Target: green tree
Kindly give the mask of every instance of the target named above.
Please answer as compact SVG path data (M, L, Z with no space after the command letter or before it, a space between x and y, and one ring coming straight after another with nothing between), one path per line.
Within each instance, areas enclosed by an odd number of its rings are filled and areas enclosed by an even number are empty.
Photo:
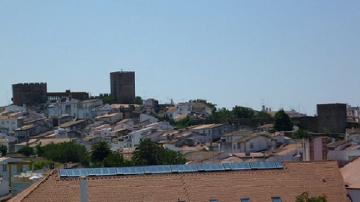
M39 156L43 156L44 152L45 152L43 146L42 148L40 144L38 144L35 148L36 154Z
M115 98L111 95L100 95L100 96L102 99L104 104L113 104L115 102Z
M136 96L135 99L134 104L142 105L143 104L143 100L142 97L138 96Z
M212 115L210 119L211 119L212 122L219 123L232 123L234 120L232 112L225 108L221 108L221 109L216 110Z
M178 152L172 151L167 149L163 149L163 154L160 156L162 156L160 164L167 165L181 164L185 164L186 162L186 160L182 154Z
M32 147L27 146L23 147L17 152L26 156L29 156L34 155L34 149Z
M100 164L102 165L104 160L111 152L109 145L105 142L103 142L103 141L96 144L92 145L91 151L92 149L91 156L91 160L96 164Z
M292 131L293 129L293 125L292 121L291 121L289 116L286 114L284 110L279 110L275 115L275 122L274 127L276 131Z
M293 138L296 139L305 139L310 138L310 135L306 130L300 129L298 130L295 132L294 131Z
M56 144L51 144L44 146L39 149L37 149L38 155L45 158L56 162L65 163L71 162L76 163L80 163L85 166L89 164L89 155L86 149L83 145L78 144L74 142L68 142L64 143Z
M253 118L254 121L258 124L263 125L261 124L266 124L273 123L274 121L274 120L271 116L271 115L265 112L261 111L260 112L256 112Z
M310 198L309 193L305 192L300 195L296 197L296 202L327 202L326 196L324 194L323 196L311 197Z
M50 160L41 160L33 162L33 166L32 164L34 170L39 170L45 168L43 167L47 167L49 168L51 164L52 164L54 163Z
M6 156L7 152L7 146L3 145L0 145L0 148L1 156Z
M237 106L235 106L232 110L232 112L235 118L239 119L241 118L250 119L254 117L254 113L255 114L253 109L245 107Z
M188 117L185 118L175 122L175 127L179 129L185 128L191 125L192 125L191 119Z
M114 152L112 152L107 155L107 156L104 160L104 167L117 167L124 166L125 164L123 156L121 154Z
M186 161L182 154L166 149L156 143L155 143L148 139L146 139L141 141L139 146L136 149L133 155L133 156L132 160L135 165L155 165L176 164L184 164Z

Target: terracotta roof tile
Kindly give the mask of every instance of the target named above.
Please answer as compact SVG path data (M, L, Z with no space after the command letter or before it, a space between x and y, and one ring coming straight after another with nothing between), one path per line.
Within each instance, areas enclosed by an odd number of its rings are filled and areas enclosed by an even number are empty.
M280 196L283 202L287 202L294 201L296 196L306 191L313 195L320 195L325 194L329 202L343 202L347 201L344 184L336 162L329 161L325 162L316 162L286 163L284 169L276 170L256 170L182 174L173 174L130 176L104 177L88 178L88 193L89 201L128 201L135 202L139 201L156 202L166 202L170 201L177 202L178 200L198 202L202 201L207 202L211 199L216 199L221 202L224 201L239 201L241 197L249 197L251 201L271 201L271 197L276 196ZM80 182L78 179L68 180L59 179L56 173L51 175L31 191L26 191L28 194L21 194L11 201L37 202L48 201L80 201Z
M349 163L342 168L340 170L344 179L345 183L349 188L360 189L360 174L359 176L360 168L360 158L358 158L353 161Z

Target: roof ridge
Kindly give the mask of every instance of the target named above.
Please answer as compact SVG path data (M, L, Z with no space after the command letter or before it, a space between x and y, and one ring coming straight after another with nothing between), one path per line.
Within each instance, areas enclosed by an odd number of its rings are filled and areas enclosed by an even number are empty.
M50 177L56 173L56 170L51 170L49 174L45 177L39 181L35 183L26 189L21 192L17 195L9 200L9 202L16 202L24 200L26 197L36 190L39 186L47 181Z

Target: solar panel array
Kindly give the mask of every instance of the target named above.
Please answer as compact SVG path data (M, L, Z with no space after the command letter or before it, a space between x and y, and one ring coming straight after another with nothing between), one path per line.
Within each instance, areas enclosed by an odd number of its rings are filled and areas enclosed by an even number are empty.
M175 165L169 165L147 166L124 167L112 168L93 168L71 169L60 169L60 177L77 177L100 176L106 176L129 175L134 175L157 174L184 173L205 172L230 171L253 170L278 169L282 169L284 165L280 162L246 162L244 163L235 163L213 164L197 164Z

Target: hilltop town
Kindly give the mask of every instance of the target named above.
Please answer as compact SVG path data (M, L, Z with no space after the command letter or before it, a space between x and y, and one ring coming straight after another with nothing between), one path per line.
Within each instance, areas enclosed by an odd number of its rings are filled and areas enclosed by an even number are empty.
M68 201L77 200L84 191L93 200L107 197L105 193L93 187L109 183L117 190L117 197L127 197L126 201L140 201L142 196L145 201L237 201L292 201L303 193L311 193L320 197L324 194L329 201L346 201L350 195L354 201L359 201L359 191L360 181L354 175L359 176L355 171L360 169L360 107L354 107L344 103L318 103L316 116L311 116L292 110L273 111L270 107L262 106L262 110L256 110L243 106L234 106L230 109L216 107L216 104L200 98L179 103L161 103L155 98L144 99L135 93L135 72L110 72L110 92L91 97L88 92L73 92L67 89L63 92L48 92L46 83L19 83L12 86L13 93L12 104L0 108L0 135L1 163L4 168L0 173L3 179L0 188L0 194L4 199L15 196L14 200L34 201L48 197L61 198L60 192L51 191L51 187L69 192ZM71 181L53 181L57 179L92 176L140 175L140 178L121 178L121 182L103 178L89 182L83 180L80 187L72 191L63 187L72 186ZM48 189L48 196L34 188L26 194L16 185L22 182L9 180L15 176L19 179L32 179L25 187L41 182L42 189ZM271 180L289 188L282 188L272 185ZM197 175L176 175L175 173L202 173ZM265 186L269 191L260 196L255 193L261 193ZM160 189L174 189L160 195ZM236 180L244 185L231 187ZM142 175L147 174L155 174L153 179ZM130 170L114 170L110 168L129 168ZM153 187L156 182L160 182L158 190ZM133 186L140 186L142 190L134 190ZM182 164L186 167L170 167ZM281 173L284 168L288 170L286 174ZM292 187L300 191L289 191ZM218 189L210 187L215 184Z

